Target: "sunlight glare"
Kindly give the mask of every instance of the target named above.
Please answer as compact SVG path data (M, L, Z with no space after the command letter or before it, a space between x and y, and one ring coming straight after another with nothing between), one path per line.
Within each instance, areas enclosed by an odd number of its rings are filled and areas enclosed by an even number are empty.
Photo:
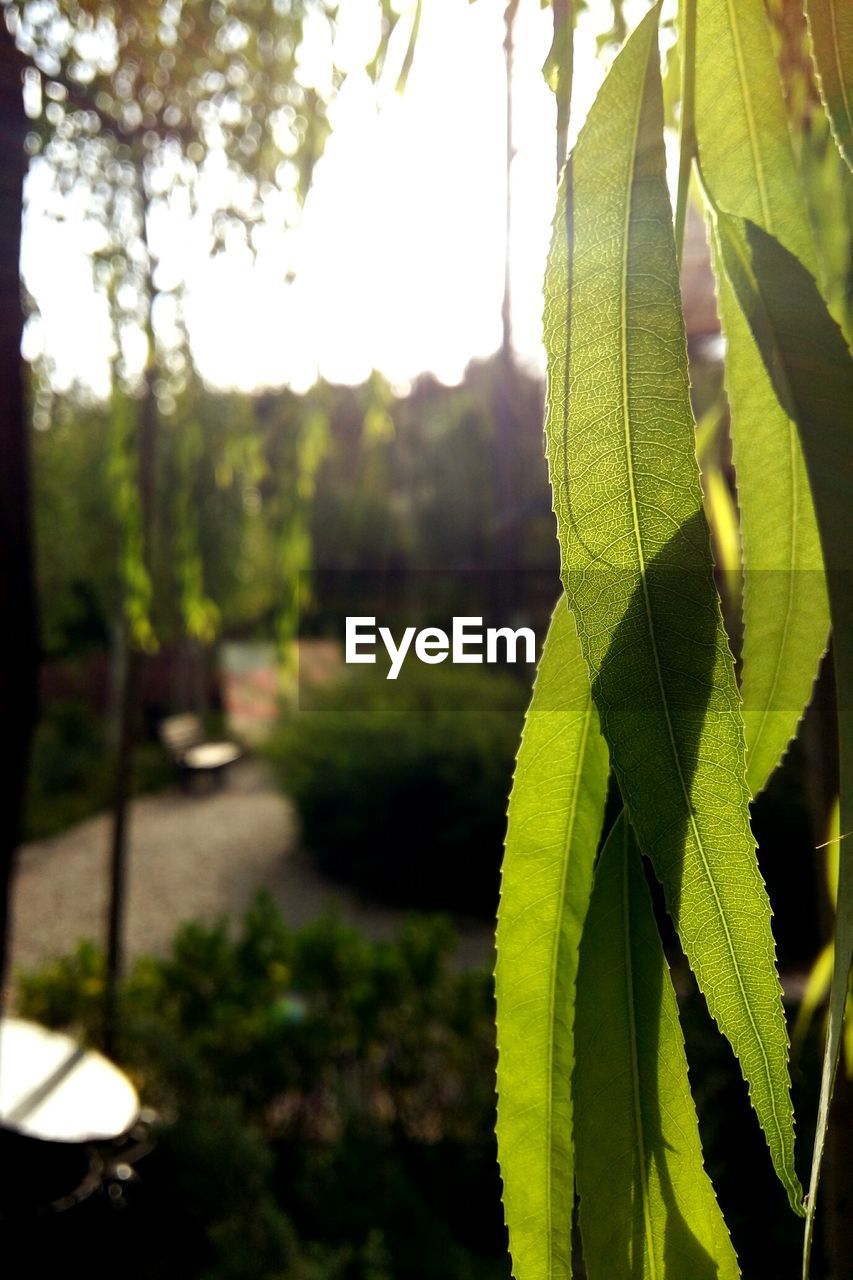
M268 221L252 231L255 258L241 233L233 235L226 252L210 257L204 225L231 180L212 156L200 184L197 221L175 200L148 221L159 289L183 288L182 306L196 366L213 388L309 387L318 375L332 382L358 384L376 368L395 386L404 386L424 370L451 384L460 380L470 359L488 357L499 346L505 240L505 108L502 3L498 0L432 0L425 5L416 54L404 95L398 95L386 74L375 87L359 68L375 47L378 32L375 0L346 0L335 32L323 18L312 24L300 56L300 78L315 85L327 84L332 56L348 75L329 112L332 129L299 225L284 233L285 191L268 200ZM554 103L540 73L551 39L551 15L535 0L522 0L515 25L514 142L511 267L513 342L522 361L541 369L541 286L554 194ZM57 387L67 389L76 381L103 395L109 383L110 334L106 303L96 291L84 247L85 223L64 207L61 222L50 216L46 184L36 163L28 183L29 206L23 255L24 276L42 314L29 324L26 354L49 353ZM594 31L602 29L600 11L595 25L583 14L576 42L574 133L599 84L604 68L596 57ZM412 24L404 17L401 38L388 55L395 78Z

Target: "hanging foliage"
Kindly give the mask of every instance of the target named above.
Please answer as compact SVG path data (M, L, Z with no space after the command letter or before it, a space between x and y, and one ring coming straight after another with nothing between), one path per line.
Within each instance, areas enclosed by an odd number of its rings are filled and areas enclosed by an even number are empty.
M807 705L832 624L841 754L841 832L851 826L853 624L848 523L853 492L849 431L853 365L842 331L848 317L839 278L840 252L806 198L823 137L816 94L809 126L818 146L790 131L793 102L780 81L778 34L761 0L682 0L668 73L667 117L680 123L680 170L674 211L667 190L657 2L626 39L584 124L560 185L545 285L545 341L548 358L546 438L565 592L546 643L522 742L510 806L498 930L498 1141L514 1275L519 1280L569 1280L573 1273L572 1221L576 1193L584 1271L592 1280L737 1277L738 1263L703 1163L674 993L650 904L641 854L658 883L696 981L740 1065L773 1164L795 1214L807 1215L803 1271L807 1278L817 1184L847 994L853 932L850 854L841 838L835 954L824 1075L807 1211L795 1169L788 1049L768 897L758 867L748 808L783 758ZM711 221L720 309L727 341L725 375L737 487L736 506L718 463L719 407L694 430L678 269L693 175ZM808 5L817 73L838 146L846 150L847 10L827 0ZM597 857L608 757L625 806ZM716 590L723 581L728 615L744 609L739 683ZM549 74L556 89L571 71L566 34L554 46ZM843 210L850 191L838 152L825 161Z

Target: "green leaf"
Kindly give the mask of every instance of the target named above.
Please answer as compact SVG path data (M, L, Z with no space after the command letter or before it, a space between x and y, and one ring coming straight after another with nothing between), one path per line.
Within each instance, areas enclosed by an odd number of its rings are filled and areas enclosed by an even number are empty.
M602 824L608 773L607 750L600 732L573 620L561 597L548 632L523 733L511 798L498 920L496 984L498 1043L498 1146L504 1187L503 1198L515 1276L520 1280L571 1277L571 1229L574 1194L571 1081L574 1052L574 1000L578 947L592 885L593 864Z
M736 468L745 578L743 600L744 647L742 688L747 738L749 786L756 794L780 760L807 705L828 634L828 612L816 524L795 427L780 409L736 300L718 271L720 313L727 339L726 385L732 416L732 449ZM792 146L781 83L763 0L698 0L697 51L703 71L697 87L697 125L702 175L716 205L756 221L814 268L816 250L801 178Z
M823 1004L830 990L834 961L834 949L832 943L827 943L816 958L808 975L804 986L791 1036L792 1044L792 1053L796 1059L802 1053L807 1036L814 1018Z
M849 519L853 494L853 459L850 446L850 408L853 403L853 364L842 334L827 310L812 276L790 252L755 224L718 212L717 222L725 269L748 319L783 410L797 423L815 506L828 582L839 727L841 832L847 834L853 827L853 546L849 534ZM853 947L853 861L850 844L842 838L839 847L839 878L834 971L830 996L829 1021L808 1203L804 1271L807 1277L816 1193L825 1140L828 1112L838 1060Z
M739 606L742 590L740 533L735 505L726 477L715 467L710 467L703 476L703 483L705 507L711 529L715 562L722 576L723 594L732 608Z
M556 135L556 167L558 179L567 155L573 82L575 6L572 0L552 0L553 39L543 69L544 78L555 96L557 112Z
M577 1006L578 1057L574 1081L580 1224L588 1280L660 1280L665 1276L704 1280L733 1280L741 1274L711 1182L705 1171L676 1000L656 926L641 861L628 821L622 814L610 834L597 867L591 903L581 945Z
M747 738L749 787L755 794L780 760L807 705L828 633L828 611L816 525L796 430L777 403L745 321L724 279L719 280L719 304L727 339L726 384L732 415L732 445L737 477L745 576L743 602L744 643L742 688ZM791 141L781 83L762 0L700 0L696 43L703 71L697 90L699 145L703 178L718 206L755 220L814 268L814 240L798 168Z
M546 433L566 592L592 678L593 692L622 793L641 846L651 857L691 966L718 1024L735 1048L778 1173L796 1207L801 1196L793 1165L793 1118L789 1095L786 1034L766 895L749 826L743 725L733 667L716 594L696 461L670 202L665 177L656 5L641 23L614 62L566 169L570 217L557 216L546 280L545 328L549 381Z
M838 146L849 166L853 169L853 8L847 0L807 0L806 10L812 39L812 49L820 91Z
M796 732L797 725L810 699L820 660L826 648L829 626L829 610L819 537L809 485L795 424L780 406L748 324L718 262L718 300L727 344L725 379L731 414L731 440L736 473L744 569L743 608L744 631L742 693L747 746L747 780L753 796L763 788Z
M697 145L695 121L696 81L696 36L697 0L679 0L677 49L680 74L679 160L675 216L675 232L676 248L680 268L683 253L691 171Z
M698 66L702 69L696 83L696 131L703 178L717 206L753 220L773 234L811 270L815 270L815 248L802 181L793 150L780 77L763 0L698 0L696 43Z

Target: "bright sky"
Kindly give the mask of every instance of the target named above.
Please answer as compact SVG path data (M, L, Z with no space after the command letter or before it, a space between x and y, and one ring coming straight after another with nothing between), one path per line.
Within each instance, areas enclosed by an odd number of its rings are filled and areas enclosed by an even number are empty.
M202 376L215 387L311 386L318 374L334 382L360 383L375 367L399 389L427 369L446 382L457 382L470 358L486 356L499 346L504 253L505 179L503 0L425 0L418 48L404 96L392 87L407 38L404 22L390 54L387 81L374 88L362 73L349 76L331 112L332 131L298 230L286 236L270 234L254 263L245 247L209 258L203 241L180 219L151 231L160 252L161 280L186 280L186 315L194 357ZM516 52L512 253L513 329L516 348L524 360L540 365L541 283L554 195L554 104L540 72L551 40L551 13L536 0L521 0L515 31ZM60 222L46 214L46 184L36 169L30 180L23 254L24 277L42 315L24 340L28 356L45 349L54 361L58 389L77 381L106 394L109 329L105 305L94 290L84 222L71 205ZM595 55L595 33L608 26L608 5L599 0L581 20L576 42L573 134L588 108L605 69ZM343 0L337 40L354 67L372 52L374 0ZM319 33L305 52L321 76L327 52Z

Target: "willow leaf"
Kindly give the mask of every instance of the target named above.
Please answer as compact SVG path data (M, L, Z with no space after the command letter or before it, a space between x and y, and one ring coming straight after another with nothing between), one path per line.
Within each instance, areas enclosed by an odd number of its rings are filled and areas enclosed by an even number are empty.
M698 0L696 44L698 66L702 69L696 84L696 132L703 177L717 206L753 220L774 235L812 271L816 269L814 241L802 181L793 150L779 72L764 0Z
M661 881L684 948L713 1015L737 1054L778 1172L795 1206L801 1197L793 1165L793 1122L787 1068L788 1049L767 899L749 826L743 725L732 660L721 621L695 455L671 210L665 177L656 5L619 53L586 122L566 174L572 195L569 218L557 218L546 280L545 332L550 384L546 432L566 594L575 617L605 737L634 828Z
M727 480L720 470L711 467L703 476L704 502L711 530L715 561L722 578L723 595L731 609L739 606L742 592L741 549L737 513Z
M601 830L609 763L572 617L561 598L550 624L523 733L511 797L497 932L498 1144L504 1189L503 1198L515 1276L520 1280L571 1277L571 1229L574 1194L571 1081L574 1056L574 1006L578 948L591 890L594 858Z
M761 790L786 750L809 699L829 633L829 610L818 531L809 485L795 424L780 406L748 324L726 278L718 266L718 300L727 343L725 378L731 413L731 439L736 472L744 566L743 608L744 630L742 693L747 746L747 779L753 796Z
M691 170L697 147L695 120L696 88L696 36L697 0L679 0L677 56L680 67L679 161L675 215L675 235L679 266L681 267L684 246Z
M827 310L812 276L792 254L755 224L719 213L717 221L725 268L749 321L782 407L797 424L815 505L828 581L839 728L840 770L840 821L842 834L853 827L853 547L849 535L849 517L853 495L853 453L851 449L851 406L853 402L853 363L843 337ZM838 1060L853 947L853 861L850 844L842 839L839 846L839 876L834 971L830 994L829 1021L809 1194L804 1271L807 1275L816 1194L825 1140L828 1112Z
M744 320L724 279L719 280L719 305L727 338L726 385L732 416L732 448L736 468L745 577L743 600L743 694L748 748L748 780L753 793L778 764L807 705L828 634L828 612L816 526L796 429L778 405ZM703 179L718 206L753 220L784 243L814 270L816 250L803 187L790 136L783 93L763 0L698 0L697 53L703 73L697 84L697 129Z
M610 834L597 867L591 903L581 945L577 1006L578 1061L575 1073L576 1138L581 1235L588 1280L660 1280L665 1276L705 1280L733 1280L740 1275L737 1262L703 1159L676 999L654 918L651 901L631 827L623 813Z
M849 166L853 169L853 8L847 0L807 0L806 10L812 39L812 50L821 94L836 141Z

